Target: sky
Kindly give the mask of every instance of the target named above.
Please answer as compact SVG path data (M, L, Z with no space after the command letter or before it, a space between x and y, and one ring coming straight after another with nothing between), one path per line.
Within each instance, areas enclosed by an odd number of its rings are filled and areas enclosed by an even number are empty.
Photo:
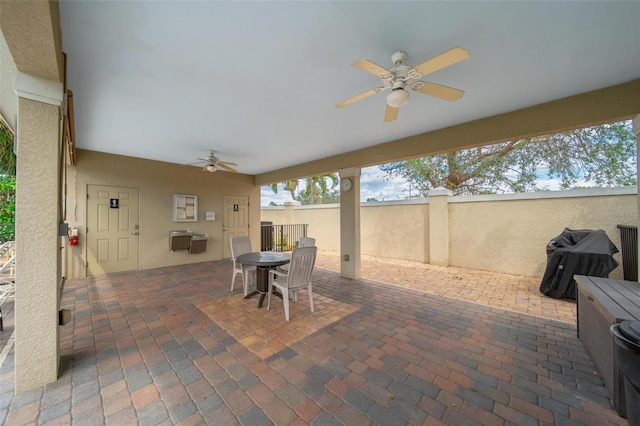
M390 178L390 181L383 178L387 175L379 169L377 165L361 169L360 184L361 203L370 198L374 198L379 201L402 200L408 197L408 190L405 190L408 186L407 182L400 178ZM282 188L281 184L276 195L268 185L261 188L261 206L268 206L272 201L279 205L292 200L290 193Z
M374 198L379 201L386 201L403 200L409 198L409 184L403 178L397 177L389 177L375 165L371 167L362 168L360 178L361 182L360 186L361 202L365 202L367 199ZM278 193L274 193L269 185L261 187L261 206L268 206L271 201L279 205L292 200L290 193L279 184ZM538 170L540 178L537 183L540 188L545 188L549 190L560 190L559 181L549 178L544 169ZM583 182L584 186L587 186L587 182Z
M374 199L378 201L391 201L404 200L410 198L415 197L415 193L411 194L411 188L409 184L405 179L395 176L391 176L379 169L379 166L372 166L361 169L360 184L360 201L365 202L369 199ZM283 189L282 185L279 185L278 193L274 193L270 187L266 186L261 188L261 206L267 206L272 202L281 205L285 202L292 201L290 193ZM538 177L536 184L537 188L544 190L560 190L560 181L556 179L552 179L548 173L548 168L542 165L536 170ZM586 181L581 178L574 185L578 187L588 187L595 186L595 183ZM635 162L636 158L635 155L627 161ZM299 184L304 190L304 182L302 179ZM631 122L627 122L631 127Z

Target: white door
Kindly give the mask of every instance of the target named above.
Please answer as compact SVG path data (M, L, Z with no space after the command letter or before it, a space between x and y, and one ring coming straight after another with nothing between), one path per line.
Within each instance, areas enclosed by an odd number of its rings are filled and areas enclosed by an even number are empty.
M236 236L249 236L249 220L248 216L249 198L246 196L239 196L223 195L223 258L231 258L230 242L230 238ZM252 242L252 246L257 250L258 246L256 242Z
M87 275L97 275L106 273L126 271L139 269L139 231L138 227L139 203L139 194L137 188L118 187L94 185L88 185L87 192L87 227L86 231L87 245Z

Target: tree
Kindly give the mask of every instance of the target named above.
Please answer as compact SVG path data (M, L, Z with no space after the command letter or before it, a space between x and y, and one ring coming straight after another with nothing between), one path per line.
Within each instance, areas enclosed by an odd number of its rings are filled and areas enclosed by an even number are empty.
M0 122L0 240L5 241L14 239L15 212L16 170L16 158L13 151L14 141L14 137L11 131L1 119Z
M321 194L317 194L314 199L314 204L340 204L340 194L339 190L329 190L326 192ZM307 194L304 192L299 195L299 201L304 205L309 205L311 204Z
M328 192L339 184L339 177L334 173L307 178L305 179L306 183L305 188L300 198L306 202L303 204L320 204L323 198Z
M339 182L337 174L333 173L307 178L304 179L304 189L296 195L296 191L299 186L299 180L293 180L281 183L291 194L292 199L306 205L339 202L339 192L336 199L336 194L330 190L337 186ZM270 186L274 193L278 193L278 182Z
M16 180L14 175L0 175L0 240L3 241L12 240L14 231L15 221L15 198Z
M287 181L282 183L282 186L283 184L285 190L289 191L293 200L296 200L295 190L297 189L298 185L298 180L290 180L292 181ZM271 188L274 193L278 193L278 183L271 184Z
M549 177L558 179L562 189L574 188L586 181L601 187L636 185L637 181L636 154L636 139L629 121L578 129L553 135L530 138L426 157L412 159L379 166L389 177L396 176L404 178L422 197L426 197L429 190L438 187L444 187L453 191L455 195L471 195L504 192L522 192L543 190L547 188L538 186L538 171L545 168Z
M15 176L16 172L16 158L13 150L14 146L14 137L12 132L6 124L0 119L0 174L5 174Z

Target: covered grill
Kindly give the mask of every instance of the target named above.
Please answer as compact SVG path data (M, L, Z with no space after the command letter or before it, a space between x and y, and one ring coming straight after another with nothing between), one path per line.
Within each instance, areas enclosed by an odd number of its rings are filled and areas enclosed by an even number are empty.
M547 266L539 289L542 294L555 298L565 298L576 299L576 283L573 277L577 274L582 275L606 278L619 264L612 256L619 251L603 230L572 230L566 227L563 232L548 243L547 248Z

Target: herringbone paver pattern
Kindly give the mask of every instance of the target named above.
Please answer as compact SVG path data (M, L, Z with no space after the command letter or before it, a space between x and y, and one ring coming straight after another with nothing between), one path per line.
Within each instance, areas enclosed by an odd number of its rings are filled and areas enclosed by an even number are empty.
M202 424L295 425L414 424L504 425L511 424L627 424L611 408L607 393L568 316L560 321L495 307L478 296L478 303L447 297L458 283L474 288L483 294L498 283L527 283L526 279L452 268L427 268L418 264L378 260L379 265L363 264L363 276L375 275L376 280L348 280L324 268L337 260L337 255L323 253L314 274L315 313L310 313L305 291L291 306L291 322L285 322L281 300L275 299L271 310L257 308L257 298L243 300L240 289L229 293L230 261L218 261L67 281L62 306L73 311L74 321L61 328L62 375L56 383L13 397L13 356L11 351L0 370L0 422L8 425L39 424L104 424L112 425ZM14 326L10 317L1 336L5 343ZM459 279L446 280L447 271ZM442 288L444 296L438 295L435 287Z

